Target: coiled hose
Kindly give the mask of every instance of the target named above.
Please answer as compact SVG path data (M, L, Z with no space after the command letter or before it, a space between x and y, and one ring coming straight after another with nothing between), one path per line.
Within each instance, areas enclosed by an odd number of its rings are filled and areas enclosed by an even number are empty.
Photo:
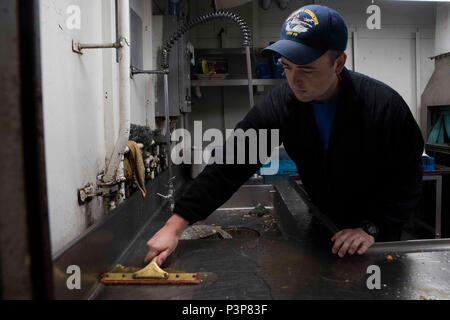
M241 29L243 36L243 43L246 47L250 46L251 40L250 30L246 22L240 16L236 14L231 12L221 11L210 13L196 18L193 20L181 26L166 43L162 50L162 56L161 65L163 69L169 68L169 57L172 46L183 34L189 31L194 27L208 22L214 19L230 19L237 23Z

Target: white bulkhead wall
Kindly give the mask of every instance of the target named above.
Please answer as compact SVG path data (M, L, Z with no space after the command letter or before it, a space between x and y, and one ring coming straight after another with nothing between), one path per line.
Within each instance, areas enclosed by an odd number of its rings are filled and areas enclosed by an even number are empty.
M96 183L97 176L105 167L107 158L110 156L117 138L119 126L119 109L118 66L115 49L101 49L83 50L83 56L72 52L72 39L85 43L110 43L116 41L115 9L113 0L92 1L88 0L41 0L40 5L42 76L47 185L52 253L57 253L103 217L104 213L102 198L95 198L87 204L82 206L78 205L77 190L89 183ZM152 78L144 75L131 79L131 123L154 126L154 108ZM130 6L140 17L143 23L143 52L144 68L152 69L151 4L143 0L130 0ZM81 21L80 29L70 29L67 19L72 15L67 12L68 7L74 5L80 7Z
M444 54L450 52L450 3L439 3L436 7L436 34L435 32L436 42L435 55Z

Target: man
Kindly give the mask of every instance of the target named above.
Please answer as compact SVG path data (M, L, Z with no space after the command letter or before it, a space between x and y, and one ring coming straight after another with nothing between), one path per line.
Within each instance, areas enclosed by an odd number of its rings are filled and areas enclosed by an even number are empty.
M341 229L331 239L334 243L331 251L341 257L347 254L362 254L376 241L391 241L400 240L402 226L420 199L422 174L421 156L424 144L420 130L405 102L398 93L383 83L345 68L348 33L344 20L335 10L319 5L310 5L299 9L290 15L283 26L280 40L264 50L280 54L288 83L274 89L246 115L236 128L246 129L279 129L281 142L286 151L296 164L304 186L313 203ZM181 234L188 225L205 218L221 205L260 167L260 163L256 165L225 165L215 164L207 166L175 206L174 214L161 229L148 242L147 262L157 255L160 265L176 247Z

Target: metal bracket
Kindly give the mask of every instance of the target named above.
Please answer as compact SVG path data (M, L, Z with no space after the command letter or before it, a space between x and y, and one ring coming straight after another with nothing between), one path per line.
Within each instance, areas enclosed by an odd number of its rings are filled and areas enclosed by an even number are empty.
M80 205L82 205L92 198L101 194L94 186L94 185L90 183L85 186L85 187L78 189L78 201Z
M155 70L141 70L133 66L131 66L131 71L132 75L139 74L169 74L169 69Z
M83 187L78 190L78 201L80 206L84 204L91 199L97 196L105 197L115 193L120 190L120 184L126 180L125 177L108 182L103 182L103 178L104 174L97 175L97 181L96 186L90 183Z
M78 190L78 197L79 203L85 203L87 199L89 199L92 195L94 191L93 185L91 184L89 184L84 187L79 189Z
M83 205L91 199L95 197L100 196L104 197L114 193L118 191L119 190L119 186L118 184L110 185L100 185L96 188L92 183L89 184L82 188L78 189L78 201L79 205Z
M79 42L77 42L74 40L72 40L72 51L81 55L83 55L83 52L81 50L79 46Z

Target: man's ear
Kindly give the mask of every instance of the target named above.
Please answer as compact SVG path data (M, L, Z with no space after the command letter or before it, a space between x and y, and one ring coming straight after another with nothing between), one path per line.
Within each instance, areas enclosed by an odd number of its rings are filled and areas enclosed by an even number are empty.
M347 56L345 52L343 52L335 61L335 70L336 74L340 74L342 71L345 65L347 58Z

